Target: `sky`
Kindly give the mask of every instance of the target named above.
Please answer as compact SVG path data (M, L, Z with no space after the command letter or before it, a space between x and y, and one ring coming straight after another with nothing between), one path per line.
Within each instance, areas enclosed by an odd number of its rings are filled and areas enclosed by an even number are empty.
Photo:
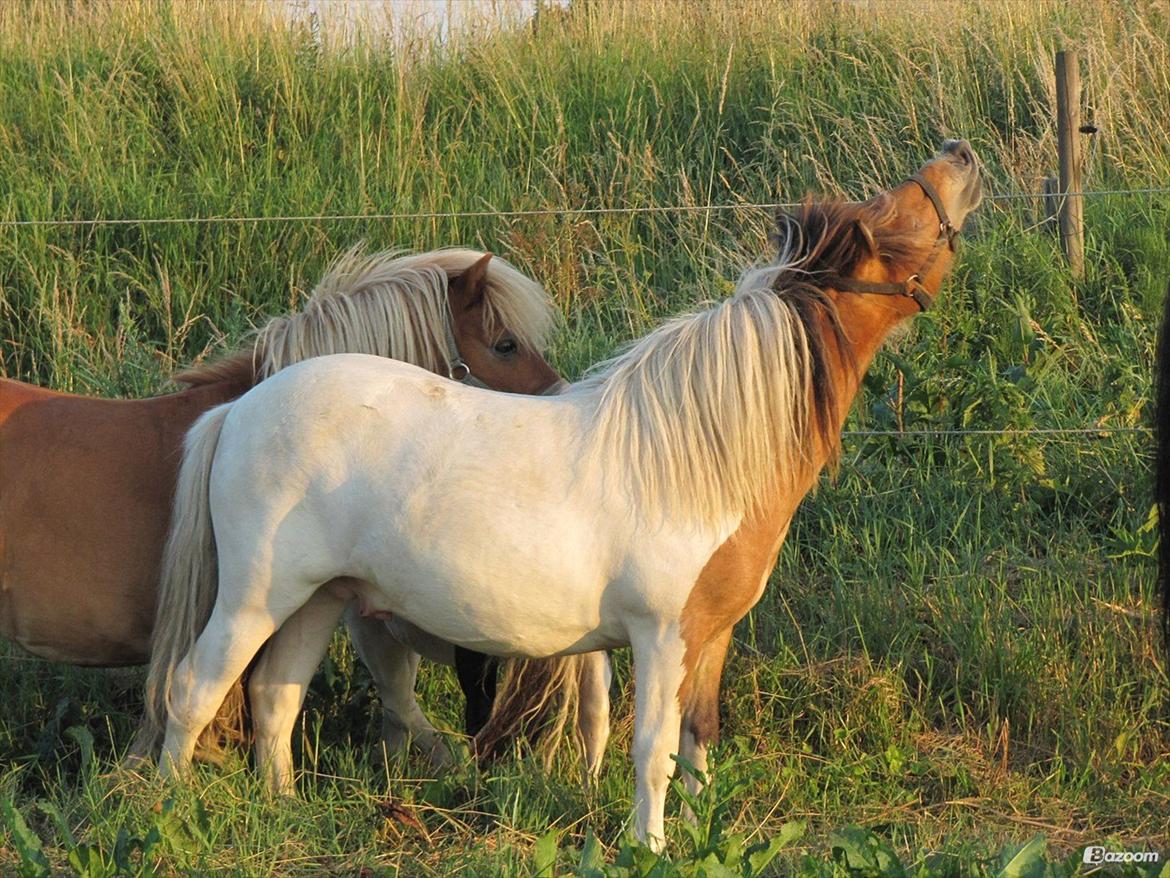
M531 18L537 0L270 0L284 8L285 14L293 21L311 23L315 15L318 26L327 38L341 36L355 28L369 30L399 39L406 36L437 32L445 37L451 27L459 28L473 22L488 20L505 21L523 21Z

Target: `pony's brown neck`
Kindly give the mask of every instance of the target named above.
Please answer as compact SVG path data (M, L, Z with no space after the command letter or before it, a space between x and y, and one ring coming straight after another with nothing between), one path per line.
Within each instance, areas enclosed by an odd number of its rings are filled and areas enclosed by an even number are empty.
M826 332L826 343L843 365L851 362L851 368L843 366L839 374L838 409L833 427L835 434L839 433L849 412L863 376L892 329L906 318L906 314L880 301L873 301L878 297L868 297L851 294L835 294L838 315L844 335L850 346L849 352L839 351L835 333Z
M840 332L833 328L829 315L822 315L818 327L833 374L834 390L829 422L811 444L808 469L801 487L801 495L811 487L821 470L833 456L834 449L857 394L863 377L891 330L908 317L907 311L892 306L882 297L830 292L829 296L835 305Z
M877 353L893 328L917 313L919 307L908 298L830 291L829 295L834 303L843 333L850 346L849 356L836 358L838 362L847 363L851 357L854 368L843 368L839 377L838 410L832 427L834 436L839 436L863 377ZM935 262L929 273L922 280L933 298L937 295L953 263L953 253L945 252ZM918 270L911 266L901 266L889 272L894 278L908 277ZM834 352L838 351L836 334L826 328L822 331L827 343ZM879 276L867 280L886 281L887 277Z

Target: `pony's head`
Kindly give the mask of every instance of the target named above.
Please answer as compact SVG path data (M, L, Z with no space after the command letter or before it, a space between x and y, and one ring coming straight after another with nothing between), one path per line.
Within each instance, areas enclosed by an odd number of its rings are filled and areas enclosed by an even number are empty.
M541 355L553 322L553 312L544 288L501 258L479 251L455 248L405 255L390 251L367 253L357 246L341 256L327 270L301 312L273 318L256 331L251 344L237 354L187 369L174 377L177 381L194 385L231 381L248 386L298 361L335 353L362 353L402 360L442 375L508 392L537 393L559 390L561 379Z
M519 316L510 323L490 297L489 271L493 262L492 254L484 254L465 270L448 279L448 302L454 350L448 351L448 375L457 380L475 379L475 382L494 389L523 394L556 393L565 383L546 361L537 345L543 342L543 332L538 340L511 327L524 324Z
M908 316L929 307L953 261L957 236L968 214L977 207L983 194L978 160L966 140L945 141L940 153L902 184L861 203L838 201L806 202L797 214L782 214L779 219L780 264L784 266L775 283L778 289L801 281L835 293L868 296L875 307L892 309L900 316Z
M947 140L940 151L905 182L860 204L842 200L806 201L797 212L778 215L778 262L745 275L744 289L765 282L782 297L799 316L808 333L812 423L827 446L836 450L838 437L834 424L839 366L856 370L851 334L880 337L890 325L930 307L954 261L958 233L967 217L981 201L982 187L978 160L966 140ZM850 298L852 321L848 330L843 326L838 308L842 295ZM819 327L825 326L835 339L836 354L845 362L835 363Z

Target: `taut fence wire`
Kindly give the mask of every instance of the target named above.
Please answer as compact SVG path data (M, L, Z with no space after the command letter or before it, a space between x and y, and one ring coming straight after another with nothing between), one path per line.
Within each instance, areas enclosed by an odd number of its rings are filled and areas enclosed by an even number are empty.
M699 213L745 210L775 210L799 207L802 202L728 202L702 205L663 205L543 208L500 210L496 209L370 213L233 216L193 216L183 217L0 219L0 228L135 225L226 224L243 224L362 221L396 221L450 219L515 218L554 216L582 217L616 215ZM1081 197L1128 196L1170 194L1170 187L1146 187L1131 189L1108 189L1064 192L1015 192L987 195L984 200L993 202Z
M662 205L579 208L545 208L502 210L497 209L343 214L310 214L255 216L212 216L113 218L0 219L0 228L101 226L122 225L237 224L358 221L399 221L445 219L515 218L554 216L589 216L718 212L740 210L775 210L799 207L802 202L729 202L703 205ZM883 438L922 439L969 437L1028 437L1041 436L1055 439L1077 437L1103 437L1115 435L1152 435L1152 428L1139 426L1103 426L1088 426L1040 428L914 429L844 430L841 437L853 439ZM1047 199L1048 203L1069 197L1139 196L1170 193L1170 187L1143 187L1128 189L1103 189L1074 192L1013 192L987 195L984 200L995 202Z

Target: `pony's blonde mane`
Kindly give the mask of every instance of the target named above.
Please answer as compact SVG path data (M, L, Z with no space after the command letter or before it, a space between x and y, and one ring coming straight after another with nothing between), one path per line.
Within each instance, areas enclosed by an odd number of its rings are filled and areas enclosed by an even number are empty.
M275 317L254 332L251 342L237 353L178 372L174 380L193 386L224 381L258 382L301 360L337 353L365 353L405 361L432 371L445 372L451 363L446 333L449 317L448 284L484 256L483 251L455 248L405 255L394 250L366 254L360 246L347 251L330 266L299 313ZM538 351L543 350L553 323L553 311L543 288L500 257L493 257L487 266L483 312L486 332L492 333L505 326L520 343Z
M818 275L847 276L865 254L899 260L916 258L922 246L917 237L895 228L896 206L892 199L878 198L861 205L838 201L806 202L796 215L781 215L778 261L745 271L731 297L700 312L670 320L591 373L568 392L595 395L589 457L611 472L614 462L644 515L674 510L709 524L755 513L770 498L807 477L813 460L833 460L839 449L839 417L845 385L840 376L855 373L856 364L834 303L818 283Z
M796 479L809 455L810 415L808 401L812 374L809 333L797 310L770 288L778 268L748 270L741 279L733 297L702 312L669 320L569 391L597 393L590 457L616 459L641 510L672 510L708 523L736 517L756 509L777 490L779 479Z

